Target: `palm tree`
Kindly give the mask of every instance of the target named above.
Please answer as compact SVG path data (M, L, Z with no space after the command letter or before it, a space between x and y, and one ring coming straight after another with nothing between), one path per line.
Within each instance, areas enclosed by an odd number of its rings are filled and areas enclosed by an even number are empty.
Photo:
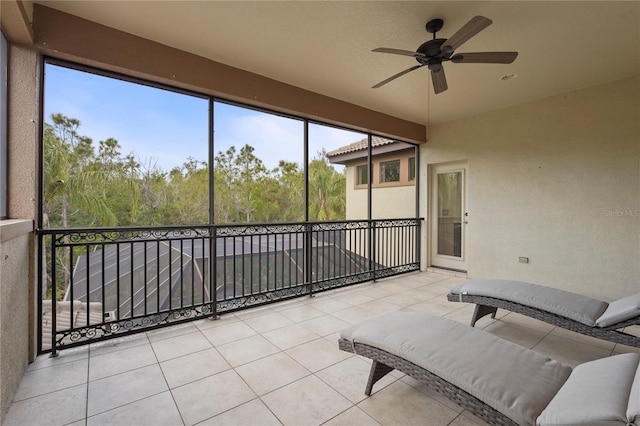
M78 135L77 130L80 124L79 120L67 117L61 114L51 114L52 124L45 124L44 133L43 211L43 227L48 229L52 225L68 229L74 216L90 220L94 223L105 226L116 225L117 219L105 202L102 189L109 179L108 173L104 170L89 166L94 157L91 139ZM65 250L62 254L56 253L57 260L65 272L62 289L70 282L70 271L68 265L69 252Z
M344 175L337 172L330 164L326 156L326 151L322 150L309 164L309 216L311 220L336 220L345 218L346 200L346 185Z
M110 177L106 170L87 167L93 159L92 139L77 135L77 129L80 124L78 120L69 118L61 114L52 114L53 125L45 123L44 136L44 169L43 204L44 226L48 228L51 224L51 215L58 208L60 217L56 222L63 228L69 227L70 215L79 211L91 215L100 225L109 226L115 225L117 221L114 214L104 201L102 190ZM76 207L78 211L72 212L70 207Z

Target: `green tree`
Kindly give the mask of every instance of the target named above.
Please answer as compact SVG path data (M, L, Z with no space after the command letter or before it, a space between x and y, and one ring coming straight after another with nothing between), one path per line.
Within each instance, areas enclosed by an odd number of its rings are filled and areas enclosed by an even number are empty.
M79 134L80 121L60 114L52 114L50 123L45 124L45 171L43 211L47 227L105 226L198 224L209 223L209 170L208 163L189 157L183 165L166 172L150 159L142 163L136 160L134 151L122 158L121 146L117 140L108 138L99 142L96 155L91 138ZM215 156L213 169L214 189L214 218L216 223L238 223L300 221L304 219L304 170L297 163L282 160L274 170L268 170L251 145L244 145L239 151L233 146ZM326 152L321 150L309 164L309 216L311 220L328 220L345 219L345 176L334 169L326 157Z
M209 223L209 176L208 163L189 157L187 162L183 165L182 169L174 168L170 175L169 189L170 195L169 201L173 218L173 223L178 224L204 224Z
M74 222L74 216L83 215L88 215L94 223L107 226L115 225L117 221L115 216L104 201L103 191L109 180L109 174L90 166L94 156L92 142L90 138L78 135L77 130L80 124L79 120L69 118L61 114L52 114L51 119L53 124L45 124L44 133L44 181L43 214L45 227L56 226L67 228Z
M296 163L281 160L277 168L273 170L273 195L269 201L271 207L273 212L268 221L300 221L304 220L304 172L300 169Z
M312 220L341 220L345 218L346 204L346 179L344 174L339 173L331 166L326 155L324 148L309 164L309 218Z
M259 207L264 205L262 197L265 181L267 177L267 170L262 161L253 154L255 150L251 145L246 145L241 148L239 155L233 160L238 169L237 178L234 184L234 193L236 196L236 206L238 213L242 214L242 219L245 223L249 223L262 220L263 216Z
M234 213L235 211L235 201L233 192L234 184L238 178L238 170L235 164L235 155L236 151L233 145L224 152L220 151L214 159L214 220L218 223L232 223L235 219Z
M108 184L103 185L102 192L106 204L116 217L116 223L122 226L136 224L136 217L141 206L141 199L139 177L141 170L141 166L135 159L134 153L130 153L122 159L120 151L121 147L118 141L112 138L99 142L98 153L94 166L97 170L101 170L108 178Z
M68 228L84 220L101 225L116 225L116 217L105 203L103 191L110 177L102 170L97 170L92 164L94 153L91 139L78 134L79 120L67 117L61 114L51 114L52 124L45 124L44 129L43 215L43 226ZM57 292L63 291L70 279L69 264L67 260L70 254L67 250L56 254L56 261L64 270L64 281L56 283Z

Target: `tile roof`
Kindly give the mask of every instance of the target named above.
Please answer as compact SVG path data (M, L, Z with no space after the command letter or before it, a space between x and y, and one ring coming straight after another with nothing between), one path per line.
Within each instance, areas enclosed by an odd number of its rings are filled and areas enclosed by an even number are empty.
M335 156L348 153L359 151L367 149L368 142L367 138L361 140L339 148L335 150L331 151L326 154L328 158ZM380 137L376 136L372 136L372 148L393 144L398 142L397 141L390 139Z

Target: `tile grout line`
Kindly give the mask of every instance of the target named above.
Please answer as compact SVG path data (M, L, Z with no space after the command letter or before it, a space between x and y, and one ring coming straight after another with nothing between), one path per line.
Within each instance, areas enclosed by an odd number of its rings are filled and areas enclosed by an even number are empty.
M89 416L88 414L89 400L89 388L90 382L89 382L91 363L91 352L92 348L90 344L87 353L87 366L86 389L85 412L84 418L84 422L85 426L87 425Z
M315 342L325 341L332 342L336 333L323 334L317 333L312 330L307 330L319 336L312 340L297 344L287 349L282 349L274 344L279 351L262 357L236 366L229 365L229 369L233 370L236 375L240 377L245 386L252 390L256 397L226 410L202 421L205 422L216 417L256 400L260 401L280 424L284 424L275 413L263 400L262 397L292 384L296 382L313 376L338 394L342 396L349 402L350 406L339 413L334 415L331 419L321 421L317 423L321 425L336 419L352 408L356 407L367 416L377 423L385 424L374 418L367 412L358 406L359 403L354 403L341 392L338 390L339 386L334 387L330 384L331 380L326 381L321 378L320 374L327 369L331 368L340 363L357 356L352 354L348 358L337 361L331 361L331 364L323 367L314 372L301 364L291 355L287 351ZM258 361L267 357L281 353L290 358L296 363L301 365L309 374L281 386L268 392L261 396L257 395L249 385L239 373L237 369L249 363ZM99 365L100 357L113 353L117 353L126 354L126 350L132 349L133 347L122 348L103 354L99 354L99 346L95 347L88 345L86 356L87 361L86 372L86 379L85 383L79 383L79 385L85 385L84 392L85 390L86 398L84 409L84 425L88 424L88 418L89 392L91 383L90 378L93 364ZM173 391L169 386L168 380L162 367L154 347L154 343L177 337L184 335L192 334L192 332L166 337L153 342L149 341L149 336L145 333L147 342L151 347L155 362L146 366L141 366L127 371L119 372L109 376L106 376L96 380L104 379L115 375L132 371L153 365L157 365L163 377L167 389L170 393L174 404L174 407L184 425L185 421L182 413L178 407L176 400L173 395ZM294 321L286 317L289 321L306 329L303 322L318 320L327 321L330 323L334 320L345 322L350 322L334 316L334 313L338 313L347 309L358 308L364 309L374 315L378 314L362 307L363 304L353 305L347 308L329 313L319 310L324 313L321 316L299 321ZM541 343L551 336L555 334L556 326L546 331L542 328L530 327L540 332L539 336L543 336L536 339L531 339L534 343L530 349L541 347ZM415 287L399 289L392 294L400 294L414 290L419 291L425 288L434 288L442 284L434 283L426 283L423 285ZM91 417L99 416L103 417L102 415L109 412L120 409L128 405L154 397L166 391L164 391L146 397L136 401L129 402L94 415ZM229 364L227 360L218 349L218 345L216 345L205 336L204 330L195 325L196 331L200 331L201 336L205 339L221 358ZM454 418L447 424L452 425L457 422L466 422L468 416L474 417L469 411L467 416L464 409ZM255 336L260 336L267 340L263 333L256 330L245 322L261 317L261 315L245 319L234 318L256 332ZM179 359L184 357L202 352L208 349L199 349L164 361L167 361ZM282 312L292 309L300 309L307 305L300 306L290 306L286 309L281 311L266 312L262 315L267 315L271 313L277 313L284 316ZM381 290L384 284L390 284L396 286L402 282L394 279L379 282ZM33 370L34 371L55 367L72 362L82 361L82 359L75 360L47 366ZM392 382L377 390L375 394L383 391L392 384L402 380L402 378L395 378ZM421 301L416 303L431 302L437 303L439 298L443 295L437 295L425 301ZM436 314L440 316L446 316L458 311L462 312L468 306L462 306L447 314ZM203 380L216 374L222 373L218 372L182 385L180 387L193 383L199 380ZM519 324L508 322L503 323L510 326L530 328ZM588 342L578 342L590 347L600 348L600 345L594 345ZM609 356L613 354L618 346L616 343L609 352ZM396 310L405 310L411 307L406 307L398 306ZM563 340L572 341L572 339L561 336L557 336ZM363 292L364 295L367 296L366 287L358 290ZM248 337L225 343L226 344L240 341ZM375 297L373 301L378 301L383 298ZM59 391L55 390L42 395L50 394ZM287 326L283 326L269 331L274 331ZM24 399L24 401L40 396L40 395L33 397ZM60 390L70 389L73 386L70 386ZM339 300L339 294L336 294L336 300ZM82 393L82 387L76 390ZM426 396L439 402L430 396L425 394ZM279 406L274 406L274 409L279 409ZM444 278L445 281L453 277ZM619 349L625 351L621 345ZM347 416L342 419L346 418L351 418L351 416ZM231 324L224 324L221 326L231 325ZM512 339L505 338L505 340L511 340ZM327 297L326 302L330 301ZM345 387L343 391L348 390ZM114 347L118 347L117 343ZM317 309L311 305L312 308ZM564 330L559 328L557 330ZM95 356L91 356L95 353Z
M159 369L161 373L167 387L167 391L168 391L174 404L176 410L184 426L186 423L182 413L176 401L171 388L169 384L164 371L159 360L156 352L151 341L149 339L149 343ZM196 329L201 333L201 332L196 325ZM147 335L148 340L148 332L144 334ZM204 335L202 336L206 339ZM180 357L175 357L178 358Z

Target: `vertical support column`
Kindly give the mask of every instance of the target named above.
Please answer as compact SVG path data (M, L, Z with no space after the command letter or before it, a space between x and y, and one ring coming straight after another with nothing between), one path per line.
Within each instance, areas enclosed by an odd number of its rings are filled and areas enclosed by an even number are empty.
M209 110L208 119L209 117L208 132L209 137L208 144L208 168L209 176L208 180L209 190L209 276L210 318L214 320L217 316L217 290L216 286L217 266L216 257L217 259L217 229L215 225L215 201L214 178L214 156L215 150L214 145L215 141L214 136L214 112L215 104L213 98L209 98ZM204 256L204 246L203 248L203 258Z
M209 214L208 216L209 224L214 224L215 222L214 212L215 206L214 179L214 151L215 153L214 144L215 143L214 136L214 99L209 97L208 132L208 164L209 206Z
M374 234L372 216L372 205L373 201L372 192L373 177L372 150L372 136L369 132L367 136L367 159L368 175L367 198L368 202L367 207L368 238L368 270L372 273L373 281L375 281L374 259L375 255L374 242Z
M37 52L27 47L15 44L10 34L4 33L8 42L7 79L7 119L6 124L7 142L7 213L9 218L16 219L35 220L35 228L42 228L42 222L39 216L41 168L41 99L42 63ZM37 347L41 343L36 341L41 320L38 315L37 280L37 239L33 233L28 252L14 254L28 258L28 271L20 275L19 281L13 283L27 293L19 303L14 299L11 315L21 319L20 323L26 325L27 330L21 331L19 339L12 339L10 351L17 362L11 369L13 375L20 375L29 362L35 359ZM3 24L9 13L5 14L5 6L17 5L21 2L1 2ZM0 419L7 406L3 393L0 397ZM7 377L3 369L3 381L10 384L14 381L12 377ZM28 21L25 21L25 30L29 28ZM11 335L5 333L5 339Z
M305 225L304 240L304 279L307 286L308 284L308 293L309 297L313 297L313 278L312 269L313 265L312 258L313 253L312 248L313 239L312 234L312 226L309 222L309 124L308 120L304 120L304 150L303 154L304 158L304 218Z
M209 276L210 306L210 311L211 315L210 318L215 319L217 316L217 289L216 285L217 267L216 258L217 260L217 229L215 225L210 225L209 238Z
M420 145L415 145L414 151L415 155L415 214L416 222L413 230L415 237L415 257L411 262L416 262L420 265L421 261L421 235L420 204ZM427 198L425 194L425 203ZM422 269L419 265L418 269Z
M307 222L305 225L305 232L304 245L305 243L304 255L305 259L304 260L305 281L308 286L308 294L311 298L313 295L313 249L312 245L313 243L312 229L313 225Z
M56 248L56 234L52 234L51 237L51 278L52 282L51 289L51 316L52 314L51 323L51 347L52 351L50 357L57 357L56 339L57 323L57 294L56 283L57 279Z
M36 291L37 299L36 313L39 323L36 334L37 336L36 349L38 354L42 352L42 340L43 336L42 329L42 323L43 309L42 302L45 296L43 289L43 285L46 281L45 266L46 260L45 256L44 237L43 233L38 233L37 238L37 244L38 258L36 263L37 265L37 287Z
M372 272L373 279L374 283L376 280L376 266L377 262L375 261L377 253L376 244L376 223L374 220L370 220L370 233L371 231L370 245L371 259L370 268Z

